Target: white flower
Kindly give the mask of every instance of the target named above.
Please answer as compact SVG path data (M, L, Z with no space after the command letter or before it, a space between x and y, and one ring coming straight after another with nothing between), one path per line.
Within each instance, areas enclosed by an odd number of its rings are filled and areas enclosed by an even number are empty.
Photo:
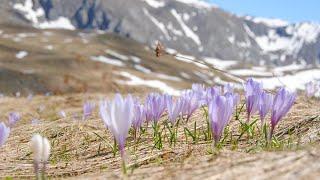
M50 144L47 138L40 136L42 135L37 134L32 137L30 145L31 145L31 149L34 155L34 161L38 163L43 162L47 162L49 158L50 154Z

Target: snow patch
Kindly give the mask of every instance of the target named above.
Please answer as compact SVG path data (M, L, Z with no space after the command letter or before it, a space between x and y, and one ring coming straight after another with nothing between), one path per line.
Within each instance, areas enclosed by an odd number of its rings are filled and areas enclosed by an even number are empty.
M134 65L134 68L137 70L147 74L151 73L151 70L140 65Z
M179 77L166 75L167 74L155 73L156 77L160 78L161 79L173 81L177 81L178 82L182 81Z
M188 74L184 72L180 72L180 75L185 78L188 79L190 79L191 78L189 74L188 76Z
M38 28L43 29L61 29L74 30L76 29L72 24L69 19L68 19L64 17L59 17L58 19L50 21L45 21L39 24L38 27Z
M265 89L274 89L278 87L284 86L292 90L303 89L304 89L306 83L307 83L314 80L319 80L320 76L320 70L318 69L313 69L311 70L301 71L292 75L286 75L281 77L265 78L254 78L258 81L262 82Z
M204 1L200 0L175 0L175 1L186 4L193 7L202 8L206 8L208 9L213 8L217 8L218 6L211 3L208 3Z
M130 56L131 60L136 63L140 63L141 61L142 60L138 57L134 56Z
M170 37L165 25L161 22L156 19L156 18L151 15L147 9L143 8L143 10L146 16L149 17L150 20L158 27L168 40L172 39L170 38L172 37Z
M210 64L219 69L220 69L224 70L236 65L237 65L238 62L234 60L222 60L214 58L206 57L205 56L204 61L209 64Z
M109 49L104 51L106 52L106 53L121 60L127 61L130 59L128 57L117 52Z
M91 60L100 62L110 64L116 66L120 66L120 67L124 66L123 62L120 61L116 59L108 58L104 56L91 56Z
M172 54L176 54L177 52L177 50L169 48L166 48L166 52L172 55Z
M55 20L50 21L46 21L40 22L40 20L38 19L43 18L44 20L44 11L42 8L34 9L34 7L33 0L25 0L24 3L17 3L13 5L13 8L23 14L25 18L31 22L35 28L46 29L66 29L73 30L76 28L71 24L70 20L64 17L60 17Z
M45 46L45 49L49 50L53 50L53 45L49 45Z
M232 35L228 37L228 41L232 44L236 43L235 42L235 35L233 33Z
M298 64L294 63L290 65L277 67L272 70L276 73L280 73L289 71L293 71L302 70L306 68L306 66L302 64Z
M279 35L276 31L275 29L270 29L266 35L261 36L253 37L264 52L268 52L283 51L285 56L286 55L293 55L295 58L304 44L315 43L320 34L320 25L315 23L297 23L299 24L294 24L286 27L285 30L288 35L284 37Z
M19 51L16 55L16 56L17 59L21 59L25 58L28 54L28 52L24 51Z
M165 6L165 2L157 0L143 0L141 1L145 2L150 6L154 8L158 8L163 7Z
M259 71L251 69L236 69L234 70L230 70L229 72L234 75L243 76L269 76L269 77L274 75L270 72L267 72Z
M184 22L183 19L179 13L178 15L178 13L174 8L173 10L172 8L171 13L176 19L180 25L184 32L186 36L193 40L199 47L201 44L201 42L199 36L192 31Z
M13 7L14 9L19 11L24 14L25 18L31 22L35 25L39 24L39 22L38 18L42 17L44 14L44 12L42 8L37 8L39 9L35 10L33 8L34 5L32 0L25 0L24 4L20 3L14 4Z
M137 86L141 86L141 85L149 87L158 89L165 93L176 96L180 95L180 91L177 90L169 86L165 83L161 81L157 80L145 80L138 77L134 75L123 71L119 73L120 75L129 79L129 81L126 81L118 80L119 83L128 85Z
M266 25L270 27L283 27L289 25L289 22L279 19L271 18L256 17L246 16L245 19L248 20L252 21L258 24L262 24L261 23Z
M174 35L181 36L183 36L183 32L179 30L174 27L173 26L172 22L169 22L168 27L167 25L167 29L171 31Z

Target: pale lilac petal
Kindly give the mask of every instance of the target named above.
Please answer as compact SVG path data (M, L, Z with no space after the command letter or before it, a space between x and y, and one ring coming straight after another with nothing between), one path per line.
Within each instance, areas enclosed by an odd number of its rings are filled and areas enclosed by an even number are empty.
M8 138L10 133L10 128L6 126L3 122L0 122L0 148L3 144L4 145Z
M271 109L273 104L273 95L266 92L262 92L260 95L259 104L259 112L261 123L264 124L264 120L267 114Z
M21 117L19 113L15 112L10 112L8 116L9 127L11 127L15 126L18 121L20 121Z
M292 93L283 88L282 88L280 89L279 89L274 99L272 109L271 121L272 129L276 128L275 127L282 118L288 113L290 109L293 105L296 97L296 93Z
M96 105L92 102L85 102L83 105L83 120L85 120L89 118L92 114L94 110L95 106Z
M229 122L232 116L234 108L234 97L232 96L222 96L220 95L213 99L209 104L209 117L211 125L211 126L214 136L215 143L217 143L220 139L222 135L223 131L225 127Z
M113 135L119 146L120 150L122 157L124 153L125 141L128 135L128 133L133 121L135 109L135 103L131 95L129 95L125 98L123 98L120 94L116 94L114 99L110 103L106 101L101 101L100 104L100 114L104 123L106 125Z

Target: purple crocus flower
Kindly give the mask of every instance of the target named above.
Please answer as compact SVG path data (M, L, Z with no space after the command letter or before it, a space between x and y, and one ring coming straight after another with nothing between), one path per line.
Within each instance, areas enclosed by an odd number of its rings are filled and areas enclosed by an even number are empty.
M33 99L33 94L30 93L27 97L27 100L30 101Z
M195 94L196 93L197 98L201 105L205 104L206 103L205 99L206 101L206 89L204 85L202 84L192 84L192 90Z
M198 108L199 108L200 104L200 103L197 98L197 94L195 92L191 91L186 91L182 93L181 102L182 109L181 109L183 117L184 116L186 116L187 121Z
M113 135L115 139L118 144L122 159L125 161L125 142L134 117L134 103L133 99L131 95L129 95L125 98L123 98L120 94L116 94L114 100L110 102L102 102L100 105L100 112L102 116L102 119L105 124L111 132Z
M85 120L89 118L89 116L91 116L93 111L95 107L95 104L92 102L85 102L83 105L83 120Z
M21 118L20 114L16 112L10 112L8 116L9 127L13 128L12 127L14 126L15 126L15 125Z
M235 93L226 92L224 96L228 98L232 98L233 100L233 108L234 108L238 105L240 101L240 97L239 94Z
M10 127L8 127L2 122L0 122L0 148L3 144L4 146L4 144L8 138L10 133Z
M206 103L208 106L209 102L210 102L217 96L221 95L221 87L219 86L214 86L216 87L211 87L206 90Z
M134 106L134 115L132 123L133 128L137 130L138 129L141 127L143 122L145 121L146 117L145 110L144 106L139 103L136 103Z
M315 96L315 95L317 91L317 87L316 83L313 83L312 81L310 82L305 85L305 89L306 95L307 97L311 97Z
M212 100L209 104L209 110L208 108L210 122L213 133L213 137L216 145L218 143L220 139L225 127L229 122L233 112L234 107L233 109L234 104L232 96L218 96Z
M162 95L155 93L148 95L145 102L146 118L147 122L151 121L156 122L158 122L166 109L166 99L170 96L166 95Z
M225 85L224 86L223 88L224 94L229 93L233 93L234 91L234 86L229 83Z
M67 116L66 112L62 110L58 112L58 116L61 118L66 118Z
M259 110L259 98L262 91L263 91L261 83L257 82L250 78L247 81L244 88L245 88L246 103L247 115L247 124L250 120L250 117Z
M260 94L259 105L259 112L261 123L262 127L263 126L265 122L264 120L267 114L271 109L273 104L273 95L269 93L265 92L263 92Z
M31 124L34 125L39 125L41 123L39 119L34 118L31 120Z
M288 113L290 109L293 105L296 97L296 94L288 91L284 88L280 88L277 93L274 99L272 107L271 121L271 125L270 140L271 138L275 127L282 118Z
M104 123L106 128L109 128L107 122L108 122L107 120L109 116L108 114L107 107L108 109L110 105L111 106L110 102L109 102L105 99L100 101L99 112L102 119Z
M176 121L176 120L181 113L183 105L184 102L182 98L180 98L174 101L172 97L171 97L167 99L167 108L169 120L172 122L170 123L175 123Z
M196 92L202 92L206 89L205 88L204 84L192 84L192 90Z

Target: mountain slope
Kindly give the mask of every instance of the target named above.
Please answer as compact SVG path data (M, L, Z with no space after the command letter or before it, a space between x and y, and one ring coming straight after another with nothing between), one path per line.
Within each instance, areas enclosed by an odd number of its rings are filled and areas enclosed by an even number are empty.
M320 54L320 28L319 24L309 23L291 24L280 22L275 23L265 19L248 17L239 17L226 12L216 7L197 0L189 0L185 1L179 0L102 0L9 0L0 0L3 5L1 11L11 13L4 16L9 18L3 21L19 23L32 25L39 28L49 28L56 27L72 29L97 29L122 35L147 44L152 45L158 40L162 41L166 46L181 51L181 52L204 57L212 57L229 60L236 60L248 62L256 64L290 64L294 62L312 64L319 64Z

